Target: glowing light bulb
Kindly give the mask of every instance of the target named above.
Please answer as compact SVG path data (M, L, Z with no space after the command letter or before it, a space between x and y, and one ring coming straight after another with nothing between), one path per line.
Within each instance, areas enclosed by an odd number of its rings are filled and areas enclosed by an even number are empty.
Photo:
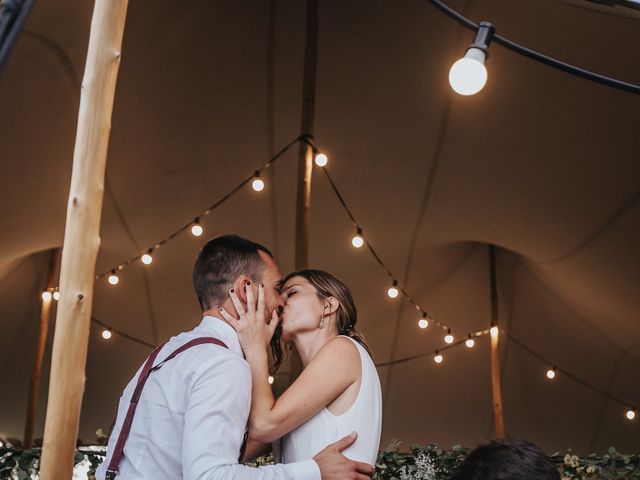
M110 276L109 274L108 281L111 285L117 285L119 282L119 278L117 274L116 274L114 270Z
M45 292L42 292L42 299L45 301L50 301L52 297L52 296L51 292L47 291L43 291Z
M199 223L195 223L191 228L191 232L194 236L198 237L202 235L203 233L203 228Z
M438 364L442 363L443 361L443 356L437 352L436 353L434 357L434 362Z
M491 336L495 337L499 334L499 330L497 326L493 326L490 328L490 332Z
M484 64L484 52L478 49L470 49L467 53L464 58L460 59L454 63L449 72L449 81L454 91L461 95L468 96L476 94L485 86L488 76L486 68ZM482 55L482 60L475 56L469 56L473 50L479 51Z
M627 410L625 415L628 420L634 420L636 417L636 409L634 408Z
M352 239L352 245L356 248L361 248L364 244L364 239L359 235L355 235Z
M141 260L145 265L148 265L152 263L153 262L153 258L151 254L149 253L144 253L146 254L142 255Z
M325 154L321 153L320 153L315 156L315 162L317 166L322 167L326 166L328 162L328 158Z
M269 376L268 378L268 382L271 386L274 382L274 377L270 375Z
M399 291L397 287L397 281L394 280L393 285L388 289L387 293L390 298L394 299L398 297L399 293Z
M255 174L255 178L252 183L252 187L256 192L260 192L264 189L265 185L261 178L260 177L260 172L256 170Z
M555 366L553 369L549 369L546 373L547 378L551 380L555 378L556 376L556 371Z
M425 317L422 317L418 322L418 324L419 328L424 329L426 329L427 328L429 324L428 320L425 315Z
M112 337L112 333L109 329L105 329L104 331L103 329L101 336L106 340L110 339Z
M468 348L473 348L475 344L475 343L474 339L470 338L468 338L465 342L465 346Z
M56 291L53 293L53 297L55 301L59 301L60 297L60 295L59 291Z
M454 339L454 337L451 333L451 329L449 329L447 334L444 338L445 343L449 344L453 343Z

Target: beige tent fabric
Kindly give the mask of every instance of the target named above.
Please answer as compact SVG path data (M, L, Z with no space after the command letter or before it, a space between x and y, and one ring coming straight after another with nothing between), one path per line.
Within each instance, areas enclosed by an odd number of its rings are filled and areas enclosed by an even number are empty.
M640 257L637 252L640 229L640 98L555 71L493 45L488 63L489 81L485 90L470 99L453 95L447 84L447 69L471 42L473 36L422 0L396 2L321 1L315 141L330 157L328 168L372 244L408 291L432 314L460 334L487 328L490 320L488 243L497 244L501 322L510 334L559 366L613 395L639 405L640 343ZM275 3L273 117L268 116L268 48L269 2L139 0L130 4L110 142L98 271L107 270L164 238L215 201L270 157L270 128L276 150L298 136L302 69L304 3L281 0ZM0 81L0 359L3 366L0 402L0 434L21 438L39 314L39 291L46 275L47 249L62 245L79 95L91 14L90 2L37 2ZM234 232L262 242L274 250L284 273L292 268L296 161L294 148L265 173L265 192L244 189L206 219L200 240L185 233L157 251L150 267L135 264L121 274L119 286L97 281L94 316L152 344L198 323L200 314L190 284L191 265L206 236ZM379 369L385 395L383 447L395 436L405 442L475 445L492 435L492 420L488 337L471 350L461 347L448 352L439 367L428 358ZM640 423L625 421L623 407L563 376L550 383L544 376L547 367L514 343L502 341L505 424L509 435L530 439L548 450L604 451L611 444L623 451L637 450ZM640 84L639 21L579 8L557 1L450 1L475 21L492 20L499 33L537 50L603 74ZM311 266L331 271L352 287L360 313L359 325L379 362L434 350L443 344L442 331L417 329L417 312L400 299L393 301L384 295L390 281L364 249L356 250L349 245L354 229L322 175L315 171L313 183ZM108 343L92 328L80 436L90 442L97 428L109 428L121 390L150 350L116 335ZM36 436L43 431L48 374L44 374ZM276 381L279 389L287 380L286 371Z

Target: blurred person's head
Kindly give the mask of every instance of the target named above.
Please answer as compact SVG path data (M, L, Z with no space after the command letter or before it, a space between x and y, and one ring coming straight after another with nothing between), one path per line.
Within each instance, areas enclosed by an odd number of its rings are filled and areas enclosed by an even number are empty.
M495 440L480 446L470 452L450 480L560 480L560 474L547 455L539 448L533 444L524 440L513 439Z

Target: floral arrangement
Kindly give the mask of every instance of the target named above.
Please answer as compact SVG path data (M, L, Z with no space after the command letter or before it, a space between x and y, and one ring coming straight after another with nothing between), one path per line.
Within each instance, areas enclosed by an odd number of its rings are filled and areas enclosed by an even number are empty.
M456 445L449 450L439 448L434 445L413 445L408 453L399 452L399 442L395 441L378 455L374 480L447 480L466 456L469 449ZM606 455L593 454L583 457L570 453L555 453L549 458L557 467L563 480L640 480L640 454L626 455L618 452L612 446ZM1 446L0 451L0 480L24 480L36 478L39 467L41 449L20 450L9 446ZM85 464L86 479L95 480L95 471L105 457L104 447L87 447L76 450L75 465ZM247 464L257 466L273 463L272 456L267 455Z

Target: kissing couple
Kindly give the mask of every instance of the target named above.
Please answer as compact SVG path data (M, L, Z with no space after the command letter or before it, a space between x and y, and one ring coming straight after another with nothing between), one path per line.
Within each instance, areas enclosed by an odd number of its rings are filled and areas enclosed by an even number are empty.
M120 399L116 421L108 443L107 456L95 474L98 480L184 480L273 479L322 480L367 479L373 474L381 435L382 407L380 382L369 350L356 330L357 315L350 289L327 271L305 270L282 277L275 259L266 247L235 235L225 235L209 240L197 257L193 271L193 285L202 310L202 321L191 331L180 333L155 349L128 384ZM283 359L283 349L296 348L304 368L298 377L276 400L268 378L277 370ZM272 450L277 464L253 467L242 464ZM269 348L274 362L269 366Z

